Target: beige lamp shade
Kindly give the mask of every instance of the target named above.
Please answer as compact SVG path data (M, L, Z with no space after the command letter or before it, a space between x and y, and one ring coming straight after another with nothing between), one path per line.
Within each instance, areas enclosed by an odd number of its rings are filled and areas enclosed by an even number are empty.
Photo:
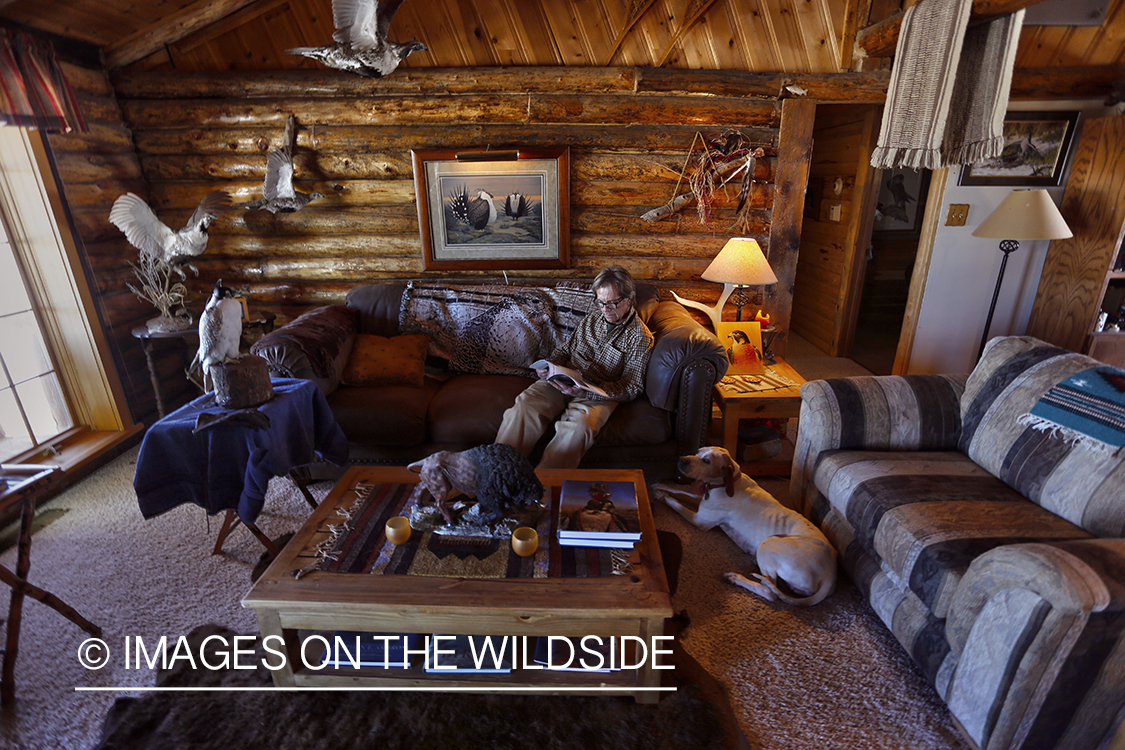
M777 279L757 241L751 238L731 238L703 273L702 278L708 281L738 285L765 285L777 283Z
M976 237L1002 239L1027 240L1044 240L1069 238L1073 235L1047 190L1039 189L1013 190L971 234Z

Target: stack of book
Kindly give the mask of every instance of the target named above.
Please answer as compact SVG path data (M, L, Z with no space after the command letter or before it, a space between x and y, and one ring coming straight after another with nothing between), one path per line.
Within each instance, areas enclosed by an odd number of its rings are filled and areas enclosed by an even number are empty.
M558 543L562 546L575 546L631 549L641 537L637 499L634 483L626 481L606 481L564 480L561 487L557 529Z

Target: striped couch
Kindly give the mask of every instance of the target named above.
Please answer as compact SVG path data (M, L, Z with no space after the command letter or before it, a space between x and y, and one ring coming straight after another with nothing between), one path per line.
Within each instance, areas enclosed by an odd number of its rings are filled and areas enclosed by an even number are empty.
M1125 538L1125 450L1110 453L1068 444L1056 435L1023 427L1018 421L1050 387L1071 375L1102 363L1028 337L993 338L972 374L859 377L814 381L804 384L792 481L793 495L836 545L845 568L877 613L941 695L965 734L980 748L1098 748L1125 740Z

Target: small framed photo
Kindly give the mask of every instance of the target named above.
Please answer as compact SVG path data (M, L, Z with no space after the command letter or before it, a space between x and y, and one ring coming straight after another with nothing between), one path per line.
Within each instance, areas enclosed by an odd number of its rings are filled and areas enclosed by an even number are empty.
M1007 112L1003 126L1004 148L998 157L976 164L963 166L958 184L964 186L1057 186L1061 184L1063 172L1078 120L1079 111L1044 111L1040 112Z
M425 270L563 269L569 267L569 151L568 147L497 150L412 150L415 189Z
M746 322L720 321L716 333L721 343L726 349L730 365L726 373L736 375L762 374L767 370L763 355L760 323L753 321Z
M931 174L929 170L917 170L906 168L896 168L881 171L880 183L876 201L876 211L873 232L905 232L916 233L920 231Z
M236 297L235 299L239 302L241 307L242 313L242 318L241 318L244 323L250 319L249 315L248 302L248 297Z

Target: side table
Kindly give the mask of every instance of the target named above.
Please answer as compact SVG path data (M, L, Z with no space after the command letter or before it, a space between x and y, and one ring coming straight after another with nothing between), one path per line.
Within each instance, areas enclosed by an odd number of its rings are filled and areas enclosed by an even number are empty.
M253 525L264 504L269 480L321 458L341 466L348 458L348 442L317 385L308 380L273 378L274 397L254 409L238 410L224 409L215 403L214 392L203 395L154 423L146 432L138 455L133 483L142 515L146 520L187 502L201 506L209 515L236 510L239 518L269 551L273 544ZM196 432L197 420L201 414L228 418ZM234 517L229 513L214 553L218 551Z
M799 386L806 381L788 364L778 357L769 370L797 384L775 389L742 393L726 386L721 382L715 386L713 396L723 414L723 445L733 456L737 456L739 420L772 418L781 419L795 418L799 416L801 402ZM745 463L742 467L742 472L750 476L786 476L790 475L792 451L783 451L780 457Z

